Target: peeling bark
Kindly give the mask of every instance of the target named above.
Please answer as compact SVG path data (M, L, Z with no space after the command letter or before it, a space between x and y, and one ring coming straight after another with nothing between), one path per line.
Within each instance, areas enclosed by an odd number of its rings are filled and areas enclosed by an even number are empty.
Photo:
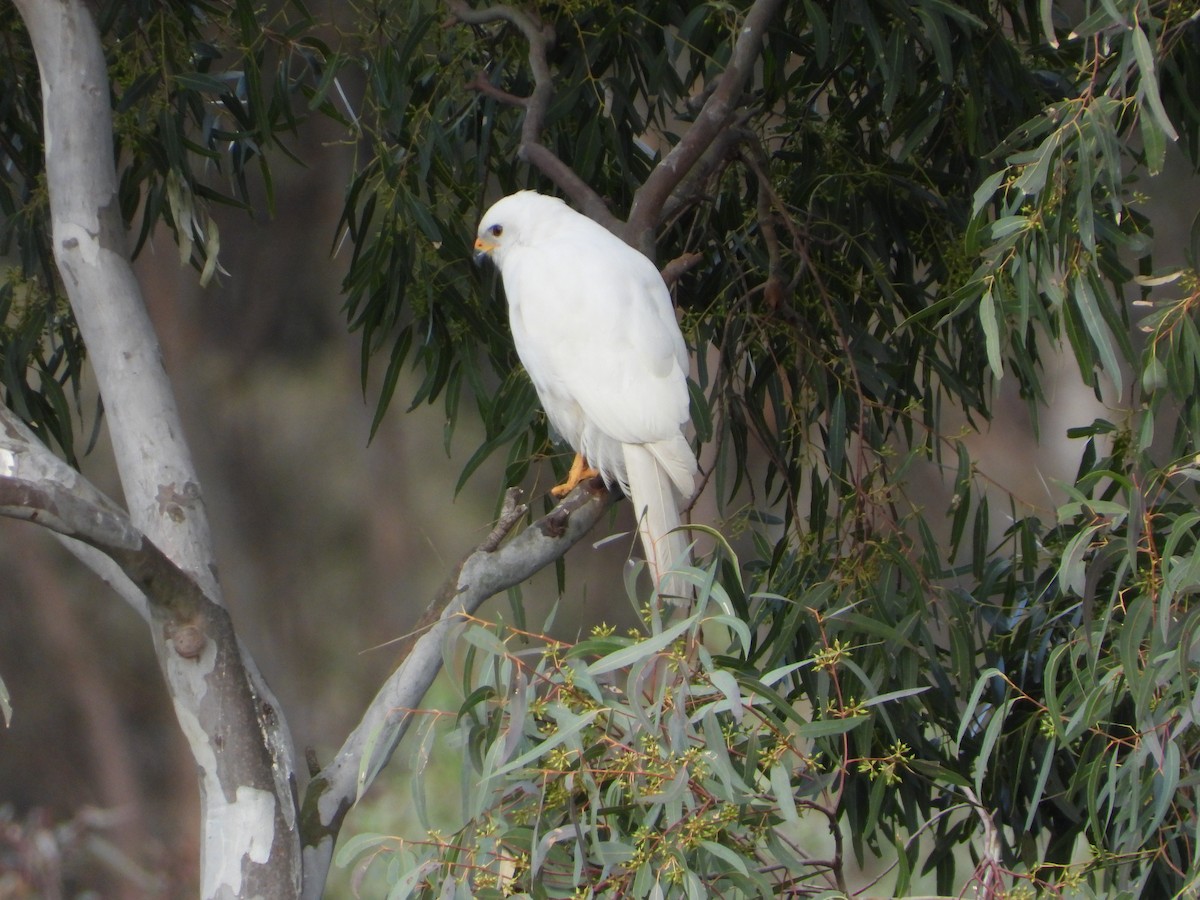
M159 349L128 255L118 204L107 69L95 21L81 0L16 0L37 56L42 87L45 143L54 255L102 393L128 515L68 470L56 469L48 452L6 417L0 467L3 512L32 520L100 550L113 560L147 601L154 645L182 728L199 770L204 840L201 870L202 896L288 897L299 894L300 867L290 738L276 704L251 661L243 653L221 599L202 496ZM187 656L179 653L178 634L183 629L194 628Z
M259 688L260 678L240 646L227 611L207 595L192 574L183 570L133 524L129 517L81 475L56 457L7 409L0 406L0 515L28 520L103 555L119 569L125 582L146 599L154 647L172 698L176 716L197 765L201 791L202 837L201 871L202 897L290 897L299 895L300 879L294 774L287 730L272 696Z

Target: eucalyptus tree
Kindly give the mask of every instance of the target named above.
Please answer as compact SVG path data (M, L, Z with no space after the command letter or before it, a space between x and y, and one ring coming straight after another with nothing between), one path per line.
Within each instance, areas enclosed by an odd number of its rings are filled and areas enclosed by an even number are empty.
M11 11L3 111L5 246L17 252L0 299L4 311L0 508L58 533L145 616L200 773L205 804L204 895L320 895L347 809L378 774L412 723L444 645L463 648L463 701L452 728L475 788L454 836L408 841L360 834L343 845L345 861L389 859L386 875L398 895L768 895L869 890L853 880L853 860L886 861L898 896L924 871L944 894L974 886L988 896L1084 889L1098 896L1183 895L1195 887L1198 284L1192 246L1174 268L1156 268L1154 234L1137 178L1160 172L1177 145L1194 166L1199 146L1200 17L1187 4L1134 0L1059 8L1051 2L380 4L355 8L327 30L299 5L17 3L28 42ZM206 209L232 201L252 178L270 190L272 150L312 114L334 117L358 143L343 214L332 240L352 254L345 283L347 324L362 336L364 372L383 366L376 426L409 365L419 374L416 394L405 399L445 405L449 441L456 422L476 417L486 429L457 486L503 453L507 491L498 526L430 609L430 627L368 708L361 724L325 768L305 776L296 769L283 712L260 679L222 604L204 507L128 265L154 224L164 221L205 280L217 270L220 240ZM497 195L526 187L555 192L656 260L671 286L696 366L690 388L714 551L684 573L698 599L686 610L627 588L644 626L627 636L601 629L573 644L518 619L487 622L462 613L562 556L615 499L584 487L536 520L513 491L535 465L562 464L503 324L502 297L468 262L477 216ZM1060 503L1038 508L992 482L967 448L992 415L999 384L1014 383L1033 425L1053 402L1044 360L1057 347L1071 354L1075 377L1115 412L1073 425L1067 435L1083 449ZM123 505L88 486L68 410L86 350L122 462ZM235 196L221 195L201 174L207 166L228 169ZM441 732L421 720L415 758L425 760ZM945 507L929 505L928 472L945 472Z

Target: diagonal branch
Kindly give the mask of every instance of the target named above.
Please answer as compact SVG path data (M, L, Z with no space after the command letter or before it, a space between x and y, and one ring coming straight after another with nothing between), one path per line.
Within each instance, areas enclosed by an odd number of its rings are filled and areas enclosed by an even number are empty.
M96 503L56 482L23 478L0 474L0 516L26 520L61 535L79 541L100 551L117 563L121 570L136 586L155 601L150 605L156 621L164 624L168 636L186 625L191 626L219 607L206 597L195 581L171 562L159 549L135 528L126 516L106 503ZM202 649L206 639L201 631L191 637ZM187 654L194 658L198 652Z
M480 25L498 21L502 21L517 28L529 45L529 62L534 78L534 88L530 96L520 101L527 111L522 130L523 142L535 142L540 135L548 106L553 94L553 88L548 60L548 51L554 41L553 29L542 25L525 12L506 5L496 5L477 10L472 8L463 0L447 0L447 6L455 17L465 24Z
M14 413L0 405L0 479L9 479L2 491L8 500L0 500L0 516L33 521L50 529L64 547L109 585L149 623L151 616L146 596L98 545L133 547L138 545L141 535L122 510L76 471L48 450ZM18 491L21 484L47 490L46 496L35 499L33 495ZM86 532L91 539L86 543L81 532Z
M290 866L288 850L294 839L295 807L288 781L292 772L276 772L276 764L289 761L291 751L277 706L238 641L228 610L213 600L193 575L181 568L134 525L130 517L79 473L52 454L12 412L0 404L0 516L27 520L104 556L147 601L153 643L183 731L196 757L205 805L206 864L202 872L202 897L235 896L247 885L271 896L292 896L299 890L299 865ZM239 847L243 840L252 843L244 859Z
M0 476L11 485L0 499L0 515L34 521L56 532L81 539L89 539L126 549L137 544L142 536L121 509L77 471L53 454L11 410L0 404ZM17 488L17 484L46 485L46 495L36 497Z
M736 158L739 149L746 139L746 131L743 127L753 114L751 110L742 110L715 138L667 198L657 217L658 227L662 226L680 215L686 210L707 201L708 186L714 178L720 177L721 170ZM653 248L649 244L645 249L648 253Z
M56 532L54 536L63 547L132 608L148 625L151 621L149 604L146 597L111 558L90 545Z
M331 762L308 784L301 812L301 827L305 866L305 900L319 899L344 817L392 755L413 720L413 714L442 666L442 646L462 616L473 613L490 597L526 579L560 557L592 528L614 501L597 479L580 486L552 511L497 548L498 540L524 515L511 492L499 525L479 548L467 555L451 574L418 627L419 634L402 653L403 661L373 698L361 720Z
M602 198L541 140L553 88L547 54L554 35L526 13L508 6L498 5L475 9L462 0L447 0L447 7L458 21L476 25L502 21L516 27L527 41L534 88L528 97L517 97L497 87L480 74L471 86L501 103L520 106L525 110L519 156L532 164L562 190L581 211L652 258L656 230L691 200L686 197L673 199L672 195L687 181L689 195L694 195L712 172L729 157L740 138L735 135L740 100L753 73L769 23L783 5L782 0L756 0L747 13L727 67L708 93L691 127L636 192L626 224L612 214Z
M680 141L655 168L635 195L628 222L627 241L644 252L653 245L655 230L662 220L662 212L671 194L724 130L728 128L736 114L738 103L753 72L755 64L762 51L762 44L768 25L783 4L783 0L756 0L746 15L727 66L690 128Z

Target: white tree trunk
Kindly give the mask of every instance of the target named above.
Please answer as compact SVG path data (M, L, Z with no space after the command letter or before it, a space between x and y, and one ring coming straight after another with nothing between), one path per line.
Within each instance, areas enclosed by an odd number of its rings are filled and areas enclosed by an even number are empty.
M100 388L131 524L196 585L194 592L146 573L146 583L137 585L146 595L155 647L173 699L177 717L200 772L202 812L201 896L208 898L297 896L300 888L299 842L295 826L296 800L290 741L277 704L240 648L221 602L207 519L198 482L153 331L128 257L126 236L119 212L107 70L96 24L81 0L16 0L38 59L42 85L47 171L55 257Z

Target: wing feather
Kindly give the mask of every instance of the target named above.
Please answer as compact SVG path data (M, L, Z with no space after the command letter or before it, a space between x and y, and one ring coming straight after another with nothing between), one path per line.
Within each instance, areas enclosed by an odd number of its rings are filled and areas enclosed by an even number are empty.
M585 242L566 234L538 246L536 253L511 253L503 272L516 348L540 393L567 395L599 430L621 443L648 443L668 439L678 433L689 417L686 378L687 352L675 320L668 291L650 261L601 229L615 244L598 246L594 234ZM569 284L569 292L558 289Z

